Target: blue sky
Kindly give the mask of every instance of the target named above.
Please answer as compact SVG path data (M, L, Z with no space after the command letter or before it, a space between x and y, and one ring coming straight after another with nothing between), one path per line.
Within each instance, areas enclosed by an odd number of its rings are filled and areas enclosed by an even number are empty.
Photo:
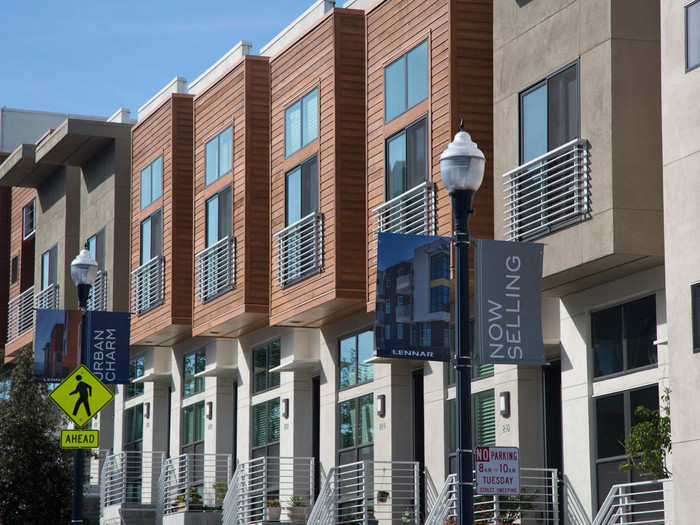
M109 116L120 107L127 107L135 118L137 109L177 74L192 81L242 39L252 41L254 53L312 4L313 0L220 1L144 0L94 0L90 2L75 0L8 0L0 3L0 80L0 106L91 115Z

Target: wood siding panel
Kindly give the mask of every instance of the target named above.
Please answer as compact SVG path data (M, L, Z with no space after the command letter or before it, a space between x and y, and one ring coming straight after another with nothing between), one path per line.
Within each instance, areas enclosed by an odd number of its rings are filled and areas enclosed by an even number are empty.
M18 279L16 283L11 283L11 276L8 271L7 277L9 284L9 299L16 297L23 291L32 286L34 282L34 238L23 240L23 208L37 197L36 188L14 187L11 190L10 243L10 265L13 257L18 257Z
M7 187L0 187L0 276L5 275L10 276L10 248L11 226L10 220L11 216L11 188ZM0 279L0 364L2 361L2 354L1 350L4 348L7 336L7 320L9 293L9 278L7 279ZM4 153L0 153L0 165L8 155Z

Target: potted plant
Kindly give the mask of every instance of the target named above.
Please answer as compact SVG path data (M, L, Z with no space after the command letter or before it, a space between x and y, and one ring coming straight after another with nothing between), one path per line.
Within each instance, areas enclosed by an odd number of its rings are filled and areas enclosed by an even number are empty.
M413 521L413 512L410 508L406 508L403 513L401 518L401 522L404 524L411 524Z
M288 503L287 510L290 521L305 521L307 517L307 503L305 498L301 496L296 496L294 495L289 498Z
M498 496L498 510L495 514L496 525L510 525L522 518L522 512L533 509L532 503L537 496L537 490L530 493L524 490L517 496Z
M188 491L189 506L189 510L201 510L202 506L202 497L199 493L195 487L191 487Z
M367 518L367 525L378 525L378 521L375 516L374 513L374 509L370 507L369 509L368 507Z
M175 502L173 506L170 510L170 512L177 512L183 510L186 506L185 500L185 496L184 494L180 494L175 497Z
M219 508L223 505L223 502L225 498L227 490L226 483L222 481L213 483L213 487L215 495L215 506Z
M267 504L267 521L279 521L281 513L281 508L279 499L273 498L275 499L268 499Z
M443 523L443 525L457 525L457 521L455 517L448 517L450 518L445 519Z
M389 492L385 490L380 490L378 491L377 492L377 501L380 503L386 503L388 499L389 495Z

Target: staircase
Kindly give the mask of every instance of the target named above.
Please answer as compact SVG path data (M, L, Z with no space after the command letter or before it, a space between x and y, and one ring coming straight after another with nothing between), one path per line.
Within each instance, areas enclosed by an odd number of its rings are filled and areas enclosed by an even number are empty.
M648 525L670 525L672 522L665 509L664 501L666 492L671 490L671 479L666 479L613 485L591 525L621 525L641 523Z

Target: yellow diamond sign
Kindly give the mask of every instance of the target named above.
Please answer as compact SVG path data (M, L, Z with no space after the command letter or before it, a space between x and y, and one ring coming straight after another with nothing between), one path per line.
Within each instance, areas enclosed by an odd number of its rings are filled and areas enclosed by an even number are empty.
M106 405L113 399L113 393L84 365L80 365L51 392L50 397L78 427L83 427Z

